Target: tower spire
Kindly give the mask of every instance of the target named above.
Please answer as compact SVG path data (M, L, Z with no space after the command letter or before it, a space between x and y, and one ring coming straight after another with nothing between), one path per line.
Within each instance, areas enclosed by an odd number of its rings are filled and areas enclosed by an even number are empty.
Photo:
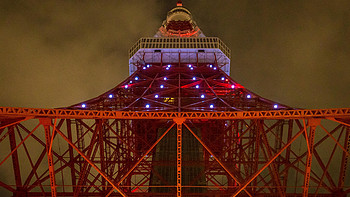
M181 6L182 8L183 5L181 0L178 0L177 5L179 8Z

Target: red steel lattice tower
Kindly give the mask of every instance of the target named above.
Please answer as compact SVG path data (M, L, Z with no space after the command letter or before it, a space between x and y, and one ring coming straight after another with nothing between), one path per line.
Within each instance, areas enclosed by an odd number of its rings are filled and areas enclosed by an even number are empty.
M350 191L350 173L348 160L350 155L350 108L312 110L296 109L261 97L230 78L230 49L218 38L205 36L194 21L190 12L179 1L176 7L169 12L166 19L154 37L141 38L130 50L129 70L130 76L116 87L97 97L65 108L53 109L41 109L0 107L0 137L1 159L0 168L3 171L7 170L13 175L0 179L1 191L17 196L206 196L346 196Z

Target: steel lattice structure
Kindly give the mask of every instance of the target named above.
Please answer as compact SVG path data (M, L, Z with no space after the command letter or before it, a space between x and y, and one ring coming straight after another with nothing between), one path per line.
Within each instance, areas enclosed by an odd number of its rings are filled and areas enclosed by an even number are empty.
M249 90L229 77L230 51L220 39L212 37L205 37L193 20L190 13L179 0L176 8L172 9L155 37L140 39L130 51L130 76L116 87L97 97L65 108L53 109L0 107L0 171L9 176L1 176L0 183L2 190L14 196L265 196L346 196L350 191L350 171L349 167L350 145L350 108L305 110L297 109L263 98Z

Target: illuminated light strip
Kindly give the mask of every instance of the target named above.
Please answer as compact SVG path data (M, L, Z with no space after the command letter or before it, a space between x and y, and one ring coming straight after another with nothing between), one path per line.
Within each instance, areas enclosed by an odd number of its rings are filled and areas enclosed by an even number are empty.
M71 118L84 119L97 119L95 118L104 119L171 119L175 118L198 119L257 119L261 118L268 119L289 119L312 118L350 118L350 108L321 109L305 110L281 110L259 111L245 111L223 112L137 112L115 111L80 110L60 109L29 108L28 108L0 107L0 119L34 116L34 118L45 117L65 119Z

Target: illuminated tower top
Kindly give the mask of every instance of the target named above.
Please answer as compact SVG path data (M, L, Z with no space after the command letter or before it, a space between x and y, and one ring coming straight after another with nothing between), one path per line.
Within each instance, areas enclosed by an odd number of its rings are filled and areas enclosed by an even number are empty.
M166 20L164 20L155 37L205 37L204 35L199 28L194 20L193 21L192 15L189 10L184 7L183 6L181 1L177 2L177 7L174 8L168 12Z
M161 57L162 62L173 63L186 63L195 61L216 64L228 75L230 75L230 50L218 37L206 37L202 32L193 19L192 15L189 10L184 7L181 1L178 1L176 7L169 11L166 18L157 32L153 37L142 37L129 51L129 74L131 75L139 68L143 68L144 62L153 63L160 62Z

